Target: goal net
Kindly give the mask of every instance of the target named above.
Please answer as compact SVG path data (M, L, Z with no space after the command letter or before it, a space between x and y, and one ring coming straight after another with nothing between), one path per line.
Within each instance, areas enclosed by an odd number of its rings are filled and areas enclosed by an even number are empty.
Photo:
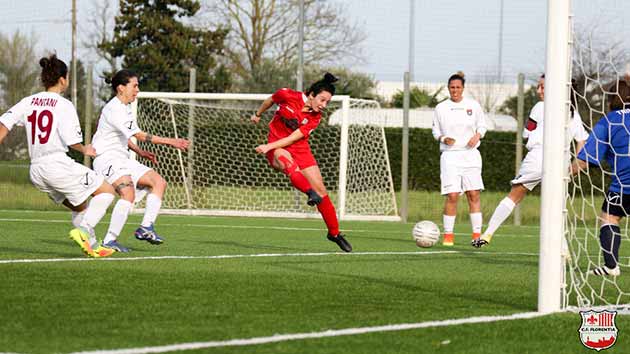
M630 310L630 259L629 218L623 218L620 225L621 233L621 248L618 262L622 275L615 277L604 277L592 275L589 271L604 264L602 253L611 250L605 250L600 246L599 231L603 224L600 217L602 205L612 179L616 177L612 174L613 168L604 162L599 166L590 164L583 172L570 177L566 197L565 236L569 245L569 257L566 261L566 285L563 307L570 309L605 307L626 311ZM578 30L574 36L572 55L572 77L576 81L571 93L575 97L577 105L586 127L591 128L601 119L605 119L608 112L608 103L607 98L618 93L615 83L620 79L630 80L630 56L619 46L604 38L597 38L597 32L583 33ZM612 153L628 157L628 153L611 150ZM630 194L630 186L622 186L623 193ZM625 119L630 119L629 113Z
M183 152L164 146L141 144L142 148L153 152L158 156L159 164L153 167L167 180L169 186L163 201L164 212L197 215L216 215L302 217L319 216L316 209L306 204L306 196L294 189L286 176L270 167L265 156L255 153L255 147L266 142L269 122L274 114L273 109L266 112L259 124L250 123L250 117L269 94L216 94L141 92L135 110L139 126L145 131L161 136L188 138L192 143L189 151ZM308 141L321 170L325 185L341 219L399 220L388 157L383 116L379 114L379 105L376 101L355 99L345 96L334 96L323 115L320 124Z

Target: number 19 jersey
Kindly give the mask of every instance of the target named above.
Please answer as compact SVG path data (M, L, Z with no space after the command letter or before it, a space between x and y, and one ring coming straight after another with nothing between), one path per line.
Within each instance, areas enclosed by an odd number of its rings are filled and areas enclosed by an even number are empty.
M10 130L15 126L25 126L27 137L29 153L32 163L47 159L54 159L55 155L66 157L68 146L83 142L83 136L77 113L73 104L59 94L51 92L41 92L23 99L0 117L0 122Z

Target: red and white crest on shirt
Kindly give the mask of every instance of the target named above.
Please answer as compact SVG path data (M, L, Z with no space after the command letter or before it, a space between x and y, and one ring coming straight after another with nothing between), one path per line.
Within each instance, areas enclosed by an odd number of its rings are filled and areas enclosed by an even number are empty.
M580 312L582 319L582 324L578 331L580 336L580 340L585 347L599 351L607 349L611 347L615 344L618 334L618 330L615 323L616 311L607 311L609 310L597 311L590 310Z
M471 109L466 109L466 112L468 116L472 116L473 110Z
M309 121L308 122L308 118L304 118L301 123L303 124L301 125L306 125Z

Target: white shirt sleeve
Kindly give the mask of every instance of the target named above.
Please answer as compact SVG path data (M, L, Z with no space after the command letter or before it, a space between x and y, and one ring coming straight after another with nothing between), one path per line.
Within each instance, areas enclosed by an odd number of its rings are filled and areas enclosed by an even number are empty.
M434 139L438 140L438 142L441 135L442 137L442 131L440 125L440 117L439 112L437 106L434 112L432 127L432 132Z
M19 126L23 126L24 122L25 112L24 112L26 105L25 100L23 99L11 108L5 113L0 117L0 122L10 131L15 125Z
M136 120L130 115L128 115L123 106L119 106L115 110L109 111L110 116L107 117L110 124L122 133L127 140L142 130L138 127Z
M543 122L544 114L544 104L541 100L534 105L531 110L528 118L530 118L540 124ZM523 138L529 138L530 131L526 129L527 123L527 121L524 122L523 135L522 133Z
M78 116L76 110L72 104L69 103L65 104L61 113L61 119L58 126L58 131L60 135L62 141L68 146L84 142L83 141L83 136Z
M571 131L573 139L577 141L585 141L587 140L589 135L583 125L581 117L578 112L579 111L575 110L574 113L571 123Z
M476 118L476 133L480 134L482 139L484 137L486 132L487 132L487 126L486 117L485 113L479 104L477 104L478 108Z

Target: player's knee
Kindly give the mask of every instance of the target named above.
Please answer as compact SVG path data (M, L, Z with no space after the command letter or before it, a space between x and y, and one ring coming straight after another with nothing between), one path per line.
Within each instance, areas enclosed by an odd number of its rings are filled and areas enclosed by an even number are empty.
M282 163L283 167L282 171L288 176L290 176L298 170L298 168L297 164L293 161L284 156L280 156L279 155L278 160Z
M135 198L135 188L133 184L134 183L130 181L128 182L122 182L115 186L115 189L118 195L123 199L130 202L133 202Z

